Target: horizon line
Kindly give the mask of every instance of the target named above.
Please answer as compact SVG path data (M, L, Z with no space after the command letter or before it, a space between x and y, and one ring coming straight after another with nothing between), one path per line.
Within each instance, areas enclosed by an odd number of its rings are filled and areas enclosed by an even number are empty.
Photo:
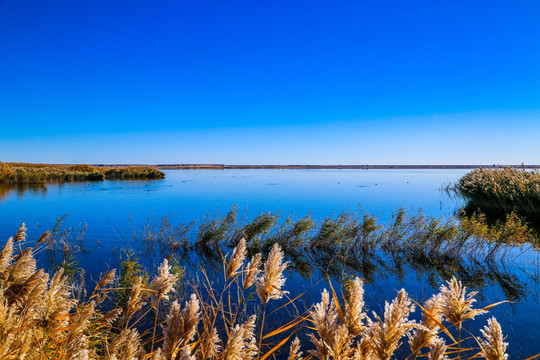
M350 164L329 165L321 164L269 164L265 165L249 164L185 164L92 164L97 167L106 166L148 166L155 167L159 169L176 169L180 170L199 169L286 169L375 169L466 169L489 168L503 168L507 167L514 168L539 169L540 165L514 164L507 165L493 164L490 165L484 164L469 165L461 164L456 165L446 164L435 165L431 164L409 164L401 165L381 164L377 165L359 164L354 165Z

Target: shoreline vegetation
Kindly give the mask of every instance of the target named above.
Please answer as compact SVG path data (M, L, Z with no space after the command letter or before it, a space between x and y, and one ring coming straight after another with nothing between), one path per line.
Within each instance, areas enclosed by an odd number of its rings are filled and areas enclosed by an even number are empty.
M44 164L18 163L6 163L0 162L0 184L14 185L27 184L63 183L67 182L88 181L117 180L143 180L160 179L164 178L165 174L153 167L147 166L103 166L97 167L84 164L66 165Z
M319 302L300 310L304 294L286 292L286 270L289 264L280 245L276 242L266 254L249 252L245 238L241 238L229 255L222 255L223 267L220 279L211 280L202 267L203 276L198 283L184 284L182 274L165 258L157 270L146 276L135 266L122 266L118 274L114 269L107 272L86 292L80 290L85 286L69 279L61 268L51 274L37 267L35 255L47 249L53 236L48 231L35 242L28 241L24 223L17 233L5 243L0 253L0 358L5 359L22 359L187 360L217 359L234 360L293 359L388 360L395 357L409 359L423 357L434 360L483 358L489 360L507 360L507 344L500 325L494 317L480 320L484 327L472 334L470 323L504 301L481 308L474 307L476 292L469 292L454 276L439 288L439 292L421 304L410 298L405 289L399 290L393 302L385 302L384 309L368 309L364 302L364 282L358 277L351 278L339 296L329 278ZM412 317L417 308L421 316ZM279 324L269 320L278 317Z
M458 180L455 184L448 187L447 192L453 193L467 201L466 209L482 212L492 216L500 218L511 213L515 213L537 226L540 218L540 170L517 169L509 167L491 169L477 169L468 173Z
M207 216L200 222L174 224L168 216L155 220L149 219L142 225L131 225L132 233L120 239L113 251L118 257L127 254L136 259L143 259L148 268L156 268L161 259L183 258L189 268L197 267L199 262L215 270L222 267L221 254L230 252L244 238L249 255L260 252L266 255L274 244L279 244L290 264L290 268L305 279L312 278L318 274L325 274L341 282L346 280L348 274L358 274L368 283L375 283L379 277L391 274L401 279L408 270L428 278L432 288L441 280L447 280L454 274L474 289L480 289L487 283L497 284L509 300L518 302L525 297L524 283L508 271L505 264L538 247L538 237L514 214L509 215L506 220L489 224L484 215L445 219L440 219L417 212L408 214L404 209L397 209L390 221L381 222L375 217L363 212L344 213L318 221L309 216L293 219L292 214L285 218L280 217L280 213L265 213L249 220L234 209L222 215Z
M125 261L146 270L156 268L164 257L177 265L180 258L182 267L192 270L202 264L214 272L222 267L222 254L230 252L243 238L250 254L258 253L267 254L275 243L279 244L292 270L307 280L325 274L341 282L346 281L348 274L357 274L372 285L379 277L391 274L400 278L408 271L425 277L433 288L441 281L456 275L469 287L478 290L490 283L500 287L508 300L518 302L527 297L523 281L513 275L506 267L520 256L538 247L538 238L513 214L507 220L489 224L483 215L459 218L439 219L419 213L408 213L399 208L388 222L382 222L365 212L343 213L318 221L309 215L299 218L293 216L281 217L279 213L265 213L249 219L234 208L228 212L185 223L174 223L169 216L146 220L141 223L130 218L129 233L118 234L114 244L106 248L109 255L109 262L118 266ZM57 243L51 241L48 247L46 260L52 268L65 267L66 273L73 274L84 268L85 257L95 251L105 251L100 241L93 246L84 239L85 225L80 229L64 228L62 224L67 215L59 218L51 234L51 239L58 239Z

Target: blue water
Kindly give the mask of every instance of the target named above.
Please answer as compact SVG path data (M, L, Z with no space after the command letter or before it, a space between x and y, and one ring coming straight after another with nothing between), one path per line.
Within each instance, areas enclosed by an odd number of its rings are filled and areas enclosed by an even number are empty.
M77 229L86 226L85 243L100 244L100 250L93 251L81 260L83 265L98 269L116 266L110 259L108 252L113 247L125 244L133 229L143 225L149 217L155 219L169 215L173 223L201 222L207 214L225 214L234 206L238 207L240 216L250 219L262 213L279 211L283 219L291 213L295 219L310 214L319 221L342 212L362 210L375 215L384 223L400 207L438 217L453 216L463 204L458 200L450 198L441 188L461 177L467 170L188 170L169 170L164 180L144 181L112 181L51 185L36 189L13 189L0 191L0 239L6 239L15 233L22 222L26 223L30 237L35 238L54 225L58 217L68 214L63 226ZM524 358L540 352L540 344L535 343L540 336L540 320L537 253L529 251L523 255L512 257L504 263L476 265L459 273L461 278L469 278L478 292L479 306L511 298L515 303L500 305L491 312L501 323L510 343L509 350L513 358ZM422 301L431 295L441 281L440 274L424 272L405 264L403 268L393 267L387 259L374 266L373 279L366 287L366 304L378 312L386 299L394 298L397 290L403 287L417 300ZM297 294L309 288L323 276L316 271L309 276L303 276L291 270L288 275L289 290ZM328 285L322 282L302 298L307 305L320 300L320 290ZM520 295L509 295L508 287L517 286ZM485 325L485 316L474 325ZM366 276L363 272L350 275Z
M13 190L4 195L0 203L0 216L1 220L0 237L7 237L24 221L29 228L47 229L52 226L59 216L69 214L65 224L76 227L84 223L88 225L87 236L100 238L106 242L113 232L123 232L128 229L130 216L137 222L144 222L148 217L158 218L169 214L174 221L185 222L203 218L206 214L225 213L236 205L242 214L251 217L270 211L288 215L292 213L300 217L310 214L318 220L347 210L354 211L361 209L377 216L382 220L388 219L397 208L403 206L409 209L422 209L426 214L442 216L451 214L461 205L440 191L443 185L456 180L466 172L462 170L247 170L168 170L164 180L142 181L111 181L48 185L45 189L19 191Z

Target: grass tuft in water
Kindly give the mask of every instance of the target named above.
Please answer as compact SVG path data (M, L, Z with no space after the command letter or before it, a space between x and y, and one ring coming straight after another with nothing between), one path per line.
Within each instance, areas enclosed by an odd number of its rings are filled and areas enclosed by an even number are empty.
M505 168L495 168L491 169L481 168L468 173L458 180L454 185L451 185L446 189L465 199L468 203L468 207L472 209L480 208L480 211L500 216L514 212L532 221L540 219L540 171L536 170L519 169L507 167Z

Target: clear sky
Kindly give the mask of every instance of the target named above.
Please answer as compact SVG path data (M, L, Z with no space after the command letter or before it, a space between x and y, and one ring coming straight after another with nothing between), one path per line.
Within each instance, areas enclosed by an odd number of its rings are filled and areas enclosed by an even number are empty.
M0 0L0 161L118 163L329 164L540 164L540 1L508 1L442 0L418 1L218 0Z

